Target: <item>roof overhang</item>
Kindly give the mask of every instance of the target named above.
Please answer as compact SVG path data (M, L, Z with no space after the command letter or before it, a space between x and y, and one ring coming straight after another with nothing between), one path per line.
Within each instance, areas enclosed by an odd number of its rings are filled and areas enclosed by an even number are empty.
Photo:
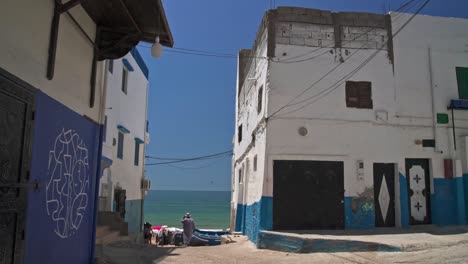
M111 59L116 59L122 57L141 41L152 43L156 42L156 37L159 36L160 43L165 46L172 47L174 43L173 39L161 0L94 0L81 2L83 7L97 25L96 42L98 50L98 60Z

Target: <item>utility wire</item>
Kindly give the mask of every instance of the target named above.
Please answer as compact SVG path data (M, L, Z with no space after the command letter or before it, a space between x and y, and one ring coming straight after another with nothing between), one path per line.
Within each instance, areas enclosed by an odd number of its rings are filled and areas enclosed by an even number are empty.
M150 159L164 160L168 160L175 161L173 160L182 161L196 159L200 159L210 157L221 155L225 154L232 153L232 150L228 150L223 152L211 154L200 156L184 158L173 158L163 157L165 158L160 157L150 156L148 155L144 157Z
M195 167L189 167L179 166L171 164L165 164L168 166L179 169L186 170L196 170L205 168L210 167L219 162L223 160L222 158L227 157L228 157L231 155L222 157L223 156L215 158L213 159L217 159L207 164Z
M333 84L333 85L317 94L314 95L298 103L293 104L295 105L307 101L311 100L320 95L324 93L324 95L313 101L299 108L281 115L282 116L298 111L310 105L315 102L324 97L341 86L342 82L343 83L353 76L368 63L381 51L379 47L369 58L368 58L355 69L350 73ZM420 12L431 0L426 0L423 5L419 7L417 11L393 34L391 38L393 39L396 36L413 20L416 15L420 13ZM270 117L280 111L276 111L276 112L269 116ZM384 44L381 48L386 45ZM286 108L284 106L282 109Z
M210 159L214 159L224 157L231 156L233 155L232 151L227 151L225 152L208 155L190 158L180 159L172 159L172 160L168 158L160 158L148 156L146 156L146 158L153 159L157 159L168 160L166 161L159 162L153 163L148 163L146 164L147 166L168 164L185 162L192 161L197 161Z
M177 163L187 162L192 161L206 160L209 158L206 158L202 159L192 159L182 160L170 161L164 162L152 163L146 164L146 166L163 165ZM222 156L219 156L211 158L212 159L224 157L228 157L233 155L233 153L229 153Z

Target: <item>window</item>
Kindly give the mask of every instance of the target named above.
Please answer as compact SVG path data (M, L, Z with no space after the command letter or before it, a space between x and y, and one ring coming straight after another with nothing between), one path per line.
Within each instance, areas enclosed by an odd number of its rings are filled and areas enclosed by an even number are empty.
M238 179L240 185L242 182L242 169L239 169L238 174L239 174Z
M456 72L457 80L459 95L459 99L467 99L468 101L468 68L458 67L456 67Z
M253 170L256 171L257 171L257 155L255 155L253 161Z
M113 60L109 60L108 63L108 69L111 74L113 73L114 60L113 62Z
M242 126L241 124L238 128L238 142L240 143L242 140Z
M106 140L107 126L107 114L105 117L103 131L103 142L107 141Z
M363 81L355 82L357 81L346 81L346 106L349 107L356 108L371 109L373 108L372 93L371 86L371 82Z
M262 108L263 91L263 86L261 86L258 92L258 98L257 113L259 114L261 112Z
M128 71L126 67L123 67L122 78L122 91L126 94L127 94L128 78Z
M137 141L135 141L135 150L134 165L137 166L139 165L139 161L140 147L140 143Z
M117 156L119 159L123 159L123 150L124 144L123 146L124 142L124 135L123 133L119 131L118 134L118 145Z

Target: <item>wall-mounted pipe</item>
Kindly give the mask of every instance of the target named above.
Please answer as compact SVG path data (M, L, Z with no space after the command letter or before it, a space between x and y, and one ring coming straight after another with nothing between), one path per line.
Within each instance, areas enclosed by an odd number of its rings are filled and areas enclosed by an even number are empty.
M434 147L434 151L438 153L443 153L438 148L437 118L437 116L435 104L436 104L435 89L433 81L432 61L431 54L431 49L429 45L428 50L428 61L429 79L430 83L431 101L432 114L433 124L433 135L435 143Z

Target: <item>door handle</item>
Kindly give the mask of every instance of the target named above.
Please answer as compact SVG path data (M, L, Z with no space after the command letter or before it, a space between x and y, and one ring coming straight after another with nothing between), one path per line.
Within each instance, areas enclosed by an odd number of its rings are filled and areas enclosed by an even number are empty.
M40 185L37 179L30 183L8 183L0 184L0 188L20 189L21 188L31 188L36 191L40 188Z

